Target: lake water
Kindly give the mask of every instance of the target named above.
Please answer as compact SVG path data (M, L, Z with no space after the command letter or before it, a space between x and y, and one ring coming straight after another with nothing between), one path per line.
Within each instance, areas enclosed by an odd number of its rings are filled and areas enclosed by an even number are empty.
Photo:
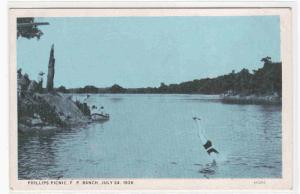
M282 165L281 154L281 106L245 105L225 104L220 101L217 96L197 95L118 94L94 94L88 100L89 105L105 106L105 111L110 114L111 119L104 123L93 123L83 128L76 128L60 131L52 131L40 133L32 133L19 135L18 155L18 165L19 179L96 178L231 178L280 178ZM197 129L193 120L194 115L202 118L202 124L207 136L213 143L220 154L214 164L203 148L197 133ZM76 98L84 98L85 95L76 95Z

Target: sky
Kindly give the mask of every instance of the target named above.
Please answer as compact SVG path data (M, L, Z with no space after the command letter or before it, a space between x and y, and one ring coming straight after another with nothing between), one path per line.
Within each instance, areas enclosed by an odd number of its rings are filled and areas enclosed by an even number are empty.
M263 67L260 59L269 55L273 61L280 61L280 21L279 16L175 16L171 17L76 17L64 18L60 17L36 18L36 21L48 21L50 25L38 27L45 33L40 40L34 39L17 38L17 66L32 79L36 79L40 71L47 73L48 63L51 45L55 44L55 74L54 87L63 85L68 88L81 87L88 85L93 85L97 87L109 87L116 83L126 88L147 87L158 87L162 81L166 84L178 83L191 80L217 76L229 73L233 70L238 71L244 68L251 70Z

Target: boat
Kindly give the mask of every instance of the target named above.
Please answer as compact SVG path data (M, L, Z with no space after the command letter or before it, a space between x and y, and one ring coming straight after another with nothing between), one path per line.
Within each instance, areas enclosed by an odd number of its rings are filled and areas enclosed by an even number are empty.
M103 111L104 107L102 105L100 109L99 109L94 105L92 106L91 115L91 119L94 121L105 121L109 120L110 116L110 115L104 112Z
M110 116L109 118L109 114L105 113L92 113L91 115L91 119L94 121L104 121L109 120Z

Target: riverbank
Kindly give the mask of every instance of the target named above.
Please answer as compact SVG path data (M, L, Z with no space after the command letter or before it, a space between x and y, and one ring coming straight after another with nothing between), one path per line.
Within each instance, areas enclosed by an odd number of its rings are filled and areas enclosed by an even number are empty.
M88 124L90 121L89 115L80 108L85 106L78 102L73 102L70 98L55 92L51 93L26 93L23 97L19 97L18 102L18 130L22 132L33 131L40 131L60 129L69 128L75 126L82 126Z
M221 100L223 103L234 104L263 104L276 105L280 105L282 100L280 96L276 95L260 95L262 96L254 95L249 95L245 96L239 95L222 95Z

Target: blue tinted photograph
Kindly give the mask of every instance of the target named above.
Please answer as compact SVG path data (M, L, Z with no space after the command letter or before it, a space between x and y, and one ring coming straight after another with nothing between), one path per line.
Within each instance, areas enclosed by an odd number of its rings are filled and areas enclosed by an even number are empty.
M18 180L111 178L157 178L191 179L248 178L282 178L282 70L280 40L280 16L151 16L83 17L18 17L16 25L17 41L17 73L18 151Z

